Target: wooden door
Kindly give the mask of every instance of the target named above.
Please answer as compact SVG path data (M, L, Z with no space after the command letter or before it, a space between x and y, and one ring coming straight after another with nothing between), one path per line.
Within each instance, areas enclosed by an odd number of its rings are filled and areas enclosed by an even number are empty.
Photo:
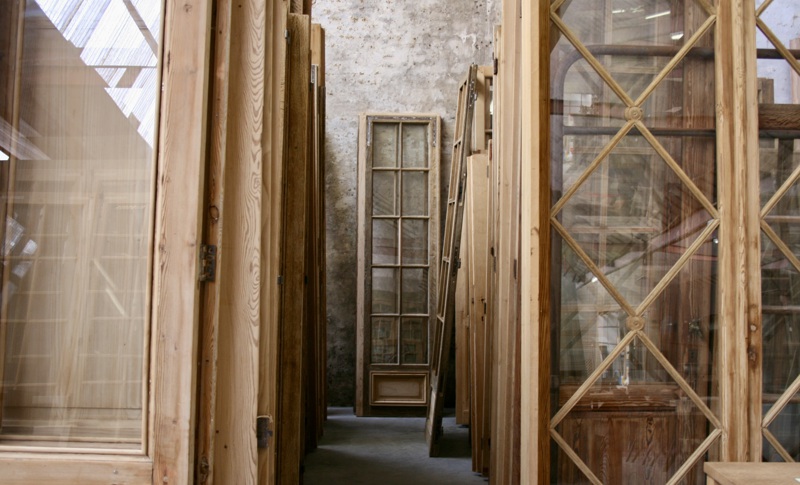
M545 358L523 360L522 410L534 403L539 412L523 418L521 483L703 483L702 461L789 461L797 459L798 422L795 401L800 384L794 350L794 277L798 268L794 243L797 117L797 98L791 97L800 69L792 43L800 26L786 20L798 14L794 2L708 1L590 2L556 0L527 12L522 31L538 24L549 34L541 41L525 36L522 57L533 59L522 74L534 74L534 66L548 65L549 76L530 78L523 92L524 117L533 133L549 133L549 143L536 134L522 152L539 162L523 172L523 194L531 182L543 192L523 201L523 268L531 271L523 286L523 348L545 349ZM526 463L526 450L537 458Z
M430 342L435 306L436 265L439 245L438 164L440 121L436 115L389 115L367 114L361 116L359 161L359 261L356 414L361 415L395 414L409 408L426 406L428 402Z
M208 2L190 2L178 8L173 3L144 0L130 2L68 2L8 0L0 3L0 90L0 146L3 251L2 302L0 313L0 473L5 483L192 482L194 402L184 397L194 395L195 344L199 299L197 284L201 188L203 184L207 53ZM170 69L162 73L161 52L171 56Z

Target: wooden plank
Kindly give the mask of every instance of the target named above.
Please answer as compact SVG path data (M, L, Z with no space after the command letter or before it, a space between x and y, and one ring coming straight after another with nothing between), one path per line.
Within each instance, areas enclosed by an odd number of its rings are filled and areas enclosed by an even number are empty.
M455 413L456 424L463 425L470 425L471 374L473 369L470 368L470 350L471 346L470 337L470 314L471 308L468 276L470 263L467 241L469 229L466 215L461 240L462 255L458 267L458 275L455 292L455 377L456 404ZM468 189L465 196L465 204L469 205L470 195Z
M709 479L709 484L716 483L720 485L756 485L793 484L800 481L800 464L796 463L738 463L706 462L703 467Z
M758 126L760 130L788 130L800 132L800 105L792 104L758 104Z
M521 101L519 97L520 67L521 6L513 2L509 2L503 10L502 46L498 56L499 71L496 77L495 92L499 99L495 104L497 124L497 182L498 199L495 234L495 249L497 256L497 299L495 303L495 331L494 347L495 363L492 392L496 396L492 406L493 413L490 482L506 484L519 483L520 477L519 442L520 438L518 420L520 416L517 386L519 382L518 352L519 282L517 278L519 259L519 166Z
M209 162L206 173L206 213L204 219L203 242L219 247L222 240L220 218L223 202L228 126L228 73L230 69L231 13L231 2L220 2L216 11L213 49L214 75L211 79L211 115ZM203 288L200 335L199 412L196 473L198 484L213 484L215 457L215 436L214 421L216 413L217 389L217 371L220 285L215 281L209 281ZM218 263L221 267L225 256L217 253Z
M276 433L278 445L278 461L277 484L299 484L303 449L303 358L302 351L305 331L306 279L307 264L306 255L308 209L307 204L307 187L310 137L308 116L310 99L310 19L307 15L290 14L288 23L289 37L289 68L287 85L290 86L287 110L288 116L288 151L285 170L284 205L283 276L284 280L280 343L280 401Z
M267 449L258 449L258 483L277 484L277 470L278 448L276 441L279 400L280 350L279 346L282 291L279 281L282 270L282 254L284 197L283 190L288 131L286 125L287 90L286 89L288 48L285 33L287 27L289 6L287 0L275 0L268 3L266 19L268 43L264 65L271 67L265 80L264 120L265 126L262 141L262 151L264 162L262 191L261 224L263 233L261 250L263 257L261 293L261 329L259 338L260 364L258 404L258 415L268 420L268 426L273 434L267 441Z
M0 461L0 474L3 484L12 485L29 485L33 483L77 483L91 485L106 485L110 483L122 485L152 485L153 481L153 462L147 458L125 458L96 455L27 453L4 453L4 459Z
M151 363L153 371L150 399L150 445L154 465L153 481L167 483L190 483L194 481L195 400L185 398L196 395L197 333L200 302L198 287L198 250L201 228L206 150L206 124L210 59L210 35L211 9L209 0L171 0L166 3L164 30L164 65L158 150L158 172L156 215Z
M218 254L224 257L218 263L218 279L221 285L219 308L218 357L217 407L214 425L216 435L214 479L215 483L255 483L257 471L256 435L253 431L257 410L260 315L262 178L263 160L261 141L263 135L265 59L266 41L265 29L266 5L262 2L246 0L238 3L231 17L231 39L228 81L231 87L228 100L228 136L225 156L224 187L228 195L222 209L224 228Z
M717 186L720 222L718 273L720 288L719 320L722 324L719 332L720 344L717 351L715 367L719 376L720 407L717 411L722 422L721 457L722 461L744 461L760 455L761 433L748 431L760 429L761 414L760 385L760 346L754 347L752 342L760 342L760 285L750 283L737 275L760 274L759 242L758 121L748 114L757 110L757 85L755 63L755 31L754 10L743 0L720 3L718 7L718 21L715 39L718 58L716 75L717 85L717 126L718 132L717 157L719 170ZM748 396L749 406L735 405L744 396ZM749 346L741 344L751 342Z
M326 253L325 220L325 67L325 30L318 24L312 24L312 66L316 67L314 98L314 164L315 174L316 242L316 278L318 315L317 319L318 335L315 352L317 365L316 380L316 417L317 439L322 436L324 423L327 415L327 334L326 295Z
M491 381L491 355L489 351L491 339L490 327L487 321L487 314L489 263L490 252L489 247L489 157L487 152L470 156L468 162L466 223L465 228L467 232L466 257L468 261L468 300L470 304L469 320L471 373L470 380L471 399L470 412L473 471L488 476L489 462L488 446L491 431L490 418L491 401L487 386Z

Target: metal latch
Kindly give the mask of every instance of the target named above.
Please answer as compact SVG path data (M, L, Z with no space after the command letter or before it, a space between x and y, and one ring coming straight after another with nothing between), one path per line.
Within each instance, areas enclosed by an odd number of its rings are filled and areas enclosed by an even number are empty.
M217 251L217 247L214 245L202 245L200 253L200 282L215 281Z
M270 428L271 422L271 416L258 416L256 422L256 427L257 449L264 449L268 448L269 440L273 433Z

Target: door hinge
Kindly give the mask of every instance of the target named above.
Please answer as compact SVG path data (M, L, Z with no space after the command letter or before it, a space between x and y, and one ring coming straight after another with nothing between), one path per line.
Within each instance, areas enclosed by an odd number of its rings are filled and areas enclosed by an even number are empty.
M257 416L256 427L257 449L267 449L269 445L269 439L272 437L273 433L271 429L271 416Z
M200 282L215 281L217 254L217 246L213 245L202 245L200 253Z

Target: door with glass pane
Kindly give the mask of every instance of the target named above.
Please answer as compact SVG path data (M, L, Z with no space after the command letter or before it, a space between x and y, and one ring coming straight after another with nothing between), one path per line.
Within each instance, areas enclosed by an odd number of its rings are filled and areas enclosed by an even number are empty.
M716 348L717 234L719 223L716 190L715 78L714 45L716 14L709 2L692 0L556 0L551 7L551 132L551 318L552 370L550 435L552 439L551 472L553 483L704 483L701 457L714 456L722 434L713 361Z
M177 21L160 0L0 0L0 229L2 245L0 275L0 475L14 483L90 483L107 482L151 483L155 463L166 481L189 476L188 432L181 435L172 426L185 426L194 417L174 404L193 392L192 317L198 309L196 231L199 224L199 198L204 162L199 134L204 130L203 118L187 119L186 112L198 112L197 93L203 93L205 67L201 64L181 80L181 95L175 96L173 76L186 73L187 49L176 46L172 35L162 42L162 30L184 29L184 36L204 31L210 14L206 4L190 0L185 7L195 14ZM171 139L158 140L158 120L173 120L171 108L158 109L161 95L180 108L184 120L171 124ZM161 79L161 47L172 52L173 71ZM155 175L158 155L160 168L172 176L158 181ZM179 159L172 156L177 140L186 141ZM190 49L203 58L204 44L195 42ZM159 340L151 341L151 326L158 328ZM160 235L158 256L153 252L155 235ZM162 299L166 290L172 293L174 300ZM156 192L161 210L156 218ZM162 390L153 395L150 384ZM154 271L153 258L162 262ZM160 228L169 225L169 237ZM165 423L156 432L154 422Z
M389 115L367 114L361 116L359 154L359 221L357 373L357 415L394 414L406 407L426 407L429 374L430 326L435 311L433 294L439 239L438 155L439 117L429 115Z

